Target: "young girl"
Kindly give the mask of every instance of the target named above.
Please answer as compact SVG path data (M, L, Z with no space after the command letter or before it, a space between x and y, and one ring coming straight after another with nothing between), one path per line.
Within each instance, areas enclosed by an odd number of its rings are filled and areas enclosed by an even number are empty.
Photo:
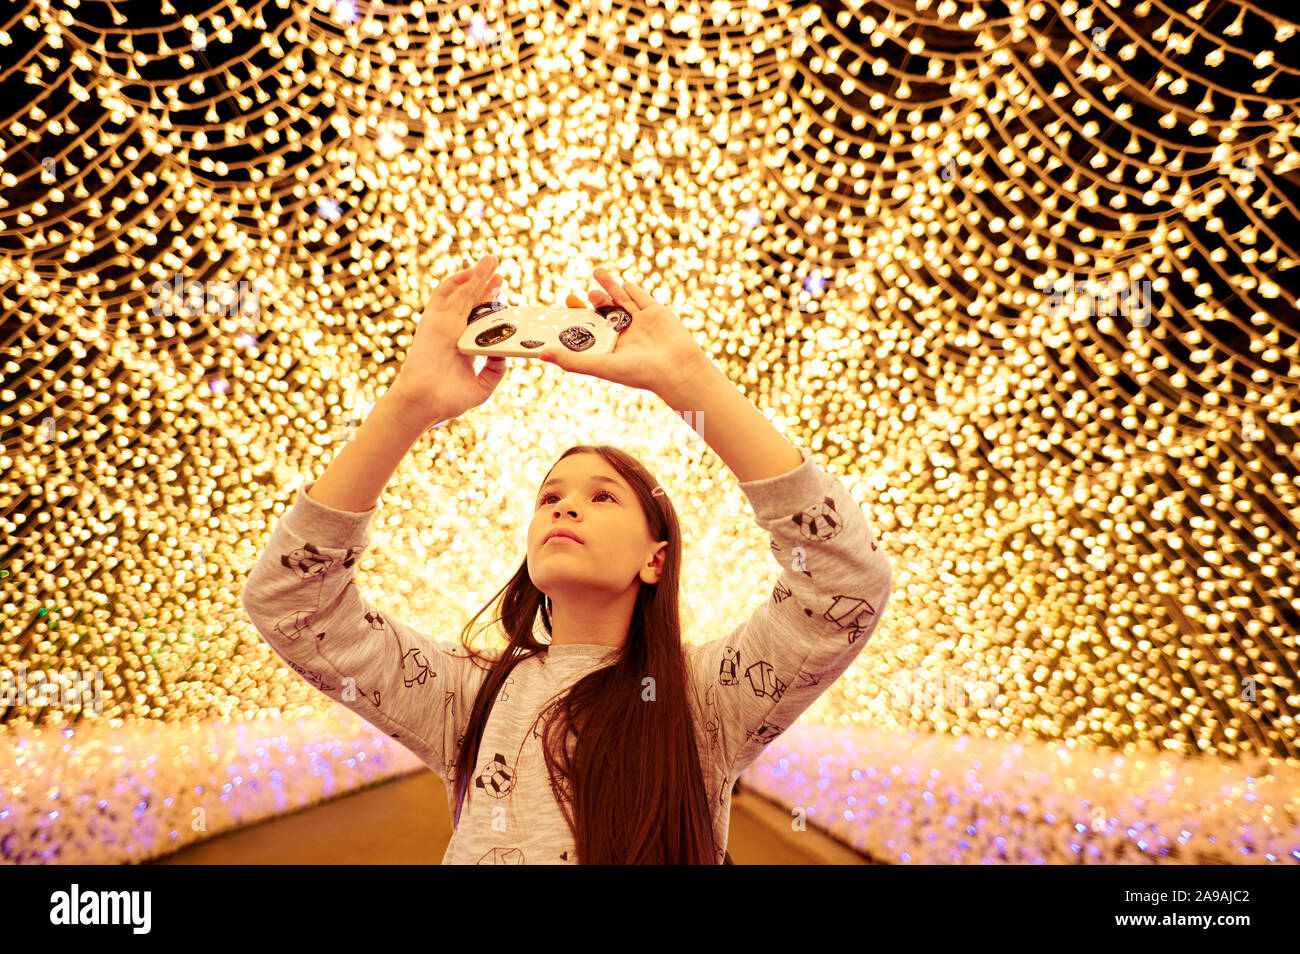
M479 373L454 344L473 305L491 298L500 281L493 256L439 284L418 325L410 352L392 386L318 481L303 483L247 580L241 602L256 628L280 656L315 686L409 748L444 779L456 827L442 863L517 864L724 863L732 788L739 775L849 667L876 628L890 595L892 569L871 525L842 482L819 467L807 449L789 444L710 361L675 315L638 286L597 269L593 306L615 301L634 316L611 355L541 354L565 370L653 391L675 409L697 411L702 436L736 476L781 569L779 583L745 623L708 643L683 645L679 620L680 528L670 498L641 463L615 447L582 445L566 449L539 487L527 536L527 556L496 597L467 623L458 642L443 641L381 612L356 587L355 571L382 488L422 432L487 400L505 373L504 359L489 359ZM507 646L485 654L468 646L470 626L494 603Z

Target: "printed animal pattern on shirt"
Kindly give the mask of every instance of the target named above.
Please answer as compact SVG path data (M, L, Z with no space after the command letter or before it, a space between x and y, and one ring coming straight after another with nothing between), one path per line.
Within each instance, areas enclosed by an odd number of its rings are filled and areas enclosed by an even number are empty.
M848 630L848 643L853 643L865 631L870 628L871 622L869 618L875 615L875 610L867 600L851 596L837 595L829 609L824 613L824 618L832 622L842 630Z
M852 524L856 536L847 549L858 553L876 551L874 533L856 519L855 507L838 504L836 496L824 492L817 501L776 522L769 545L783 571L773 588L769 605L773 617L804 632L818 632L824 640L838 633L843 650L819 654L830 666L805 665L810 657L793 651L782 655L783 640L754 641L757 652L740 642L743 637L735 633L712 654L715 661L712 684L704 692L704 734L712 750L723 736L727 759L741 770L786 730L791 723L837 677L852 658L847 647L860 646L863 635L871 632L879 616L881 587L879 576L868 573L844 573L843 533ZM790 619L790 607L796 607L799 617L814 627L811 631ZM782 704L793 689L798 691L798 701L792 710ZM861 581L861 593L840 589L847 581ZM827 570L834 571L831 579L820 576ZM733 723L739 716L745 720L739 727ZM780 531L783 521L791 532Z
M371 630L390 632L397 646L404 685L408 688L415 685L424 685L426 680L437 675L417 646L403 652L400 640L395 630L386 626L382 614L372 611L363 614L363 619ZM320 674L290 662L291 667L305 677L313 686L326 692L336 691L341 687L325 685ZM358 685L354 685L355 692L369 701L377 708L382 708L381 689L367 690ZM303 611L298 611L276 625L277 631L283 632L286 628L286 620L297 619L303 615ZM316 635L318 641L324 640L327 634L323 632ZM448 709L454 699L454 692L446 703Z
M775 670L771 663L765 660L758 660L745 669L745 681L754 696L770 698L774 702L778 702L786 687L785 683L775 676ZM718 674L718 684L725 687L738 687L742 683L738 675L742 661L740 652L732 646L725 646ZM785 727L775 727L764 722L754 729L746 731L746 738L768 741L780 735Z
M871 629L876 611L869 600L853 594L835 594L820 618L835 625L838 630L845 631L848 644L853 644L863 633ZM837 538L845 525L836 507L834 498L828 495L820 502L794 514L789 518L803 537L809 540L824 543ZM816 550L800 546L792 549L800 555L791 562L791 569L800 571L810 578L814 575L809 567ZM794 594L787 582L778 581L772 592L772 601L777 604L783 603ZM802 606L803 614L813 618L817 611L812 607ZM770 544L774 553L780 553L784 549L773 539ZM870 543L873 551L878 548L873 534Z
M321 552L321 550L311 543L306 543L304 546L281 556L282 564L306 579L315 577L319 578L335 563L333 558ZM352 567L357 557L363 550L364 546L355 546L348 549L345 558L340 562L343 567L348 568Z
M296 610L276 623L275 628L277 633L290 641L297 641L308 629L306 622L313 614L305 610Z
M843 522L837 511L832 497L826 496L821 503L812 506L790 517L806 539L824 542L831 540L843 530Z
M303 546L280 555L280 563L302 579L323 581L325 574L334 566L351 568L365 547L357 546L345 548L343 559L337 559L324 552L325 548L306 541ZM400 666L403 685L407 688L425 685L428 680L436 678L437 673L419 647L404 648L396 629L387 625L382 613L372 609L361 615L370 631L387 632L392 636ZM296 641L308 630L307 621L316 615L315 611L299 609L289 614L275 624L274 630L291 642ZM329 694L341 692L343 687L331 684L318 672L290 660L289 666L317 689ZM365 699L377 709L383 709L382 691L378 688L368 689L359 685L352 685L356 695ZM443 709L446 717L454 712L456 692L449 690L445 692ZM315 634L318 642L326 639L327 631ZM462 734L455 742L457 752L463 743ZM355 580L349 580L344 589L355 586ZM447 766L449 774L454 766L454 757ZM390 737L400 740L400 733L390 733Z
M289 664L293 670L297 672L301 675L312 685L319 690L326 692L334 691L337 687L327 684L323 677L319 673L305 668L290 660Z
M745 676L754 695L769 698L774 702L779 701L786 688L786 683L780 679L771 663L764 660L759 660L745 670Z
M796 679L801 680L795 684L794 689L804 689L817 687L820 683L824 673L810 673L801 669L797 674Z
M522 865L526 863L523 849L516 847L493 847L476 862L481 865Z
M717 710L715 684L711 681L706 688L704 704L705 708L705 724L704 728L708 741L709 751L720 751L720 721Z
M724 638L692 646L692 660L707 658L707 665L690 665L692 717L707 791L711 791L718 863L724 862L729 800L744 770L841 676L878 622L889 593L889 561L870 555L878 549L874 531L842 484L823 472L807 505L775 517L770 502L794 486L775 482L748 492L766 504L760 525L769 532L769 547L782 571L770 595L743 624ZM307 662L303 635L312 635L317 653L344 639L329 659L348 659L368 673L381 669L390 694L412 693L405 704L381 698L379 686L355 686L358 695L374 707L358 711L368 719L387 708L402 709L412 732L385 732L407 746L419 746L427 764L438 769L452 791L455 760L464 747L469 709L457 705L456 684L469 693L471 684L463 674L452 684L437 681L445 656L404 639L402 630L360 597L354 579L334 577L330 570L353 568L365 546L333 546L314 536L268 556L303 583L299 605L278 601L275 623L262 630L267 639L298 649L291 667L314 687L338 699L337 665L318 672ZM483 864L576 862L564 819L550 810L574 799L571 782L536 759L536 747L544 744L542 717L562 692L549 675L538 682L538 674L551 668L542 652L532 667L508 672L493 703L503 715L472 773L472 794L444 859ZM513 807L522 792L548 792L555 805ZM411 709L409 703L430 687L442 687L440 702ZM491 822L502 814L529 820L507 832ZM357 654L362 647L383 654L383 666ZM796 485L815 486L805 468ZM260 582L269 594L275 588L269 576ZM363 643L365 631L384 634ZM280 582L277 597L289 592ZM356 615L358 599L367 609Z
M506 762L504 755L496 752L493 757L481 771L475 781L475 786L494 798L505 798L514 787L516 779L514 774Z
M424 658L419 648L412 648L402 655L402 668L404 684L408 687L415 684L423 685L431 673L428 663Z

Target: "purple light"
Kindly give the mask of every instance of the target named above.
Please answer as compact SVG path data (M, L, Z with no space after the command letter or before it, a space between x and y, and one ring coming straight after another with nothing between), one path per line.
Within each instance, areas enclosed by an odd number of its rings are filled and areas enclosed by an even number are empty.
M337 0L334 6L334 16L336 20L348 23L355 23L359 17L354 3L350 0Z
M804 289L811 294L819 294L825 290L826 286L825 278L819 273L814 272L805 279L803 285Z
M475 45L494 47L500 44L500 38L488 24L480 14L475 14L468 30L469 37L474 41Z
M331 199L320 199L317 205L317 211L319 215L329 221L334 221L340 216L340 209L338 203Z

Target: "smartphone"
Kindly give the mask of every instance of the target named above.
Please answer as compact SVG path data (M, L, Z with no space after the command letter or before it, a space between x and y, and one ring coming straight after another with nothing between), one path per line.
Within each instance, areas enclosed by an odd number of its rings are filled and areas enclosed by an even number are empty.
M596 354L611 353L616 346L619 333L631 324L631 314L623 307L611 303L597 310L566 307L528 306L507 306L497 301L482 303L470 311L466 327L456 345L463 354L508 357L536 357L545 347Z

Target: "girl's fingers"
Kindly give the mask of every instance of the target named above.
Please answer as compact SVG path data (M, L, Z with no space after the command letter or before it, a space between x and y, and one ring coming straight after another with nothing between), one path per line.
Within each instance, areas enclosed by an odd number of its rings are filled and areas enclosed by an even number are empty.
M597 268L593 274L596 279L614 303L624 307L635 306L635 302L631 298L604 268Z
M445 295L449 295L458 292L467 286L472 275L472 270L465 270L451 275L437 285L436 291Z
M452 277L451 283L454 289L458 290L487 288L494 280L503 280L501 276L496 271L496 263L486 264L481 260L477 265L458 273Z
M597 279L608 292L613 302L625 308L635 308L642 309L650 307L655 301L652 296L645 291L638 285L630 281L625 282L620 286L605 269L597 269L595 275Z
M645 308L652 304L654 299L638 285L629 281L624 283L629 295L638 307Z
M490 254L485 256L472 266L455 273L448 278L446 283L458 286L462 286L476 278L482 280L495 273L496 266L500 263Z

